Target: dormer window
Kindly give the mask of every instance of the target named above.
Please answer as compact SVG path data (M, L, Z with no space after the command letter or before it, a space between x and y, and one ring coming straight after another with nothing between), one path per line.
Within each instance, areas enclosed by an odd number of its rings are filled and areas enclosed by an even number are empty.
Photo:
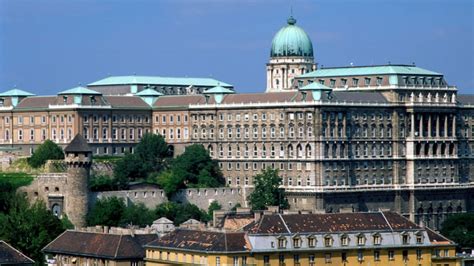
M336 83L336 80L335 79L331 79L330 82L330 87L334 88Z
M321 79L320 81L319 79L319 83L323 85L325 84L325 80Z
M365 84L366 86L370 86L371 79L369 78L365 78Z
M329 236L325 236L324 239L324 246L327 247L331 247L333 245L333 241L332 237L328 235Z
M341 79L341 82L342 86L346 86L347 84L347 79Z
M278 239L278 248L286 248L286 244L287 242L285 237L281 237L279 238Z
M419 244L423 244L423 236L422 232L418 232L416 235L416 243Z
M359 79L355 78L353 78L353 85L354 87L358 87L359 85Z
M2 98L0 98L0 107L3 107L4 105L4 99Z
M314 236L310 236L309 238L308 236L308 247L315 247L316 245L316 238Z
M359 234L357 237L357 244L360 246L365 245L366 239L364 235L363 234Z
M381 238L380 234L377 234L373 235L373 244L376 245L380 245L381 243Z
M402 244L407 245L405 244L409 244L409 237L408 233L403 233L402 236Z
M381 77L377 77L376 83L377 81L377 86L381 86L383 81L383 78Z
M342 237L341 235L341 246L347 246L349 242L349 237L347 235L343 235Z
M293 240L293 247L296 248L300 248L301 246L301 242L302 242L300 237L294 237Z
M63 102L66 103L67 103L68 96L67 98L67 96L63 96Z

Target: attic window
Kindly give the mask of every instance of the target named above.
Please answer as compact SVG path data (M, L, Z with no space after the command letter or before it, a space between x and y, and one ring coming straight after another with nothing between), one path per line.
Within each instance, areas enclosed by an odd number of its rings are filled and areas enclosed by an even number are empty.
M2 98L0 98L0 107L3 107L4 105L4 99Z
M349 239L347 235L343 235L342 237L341 235L341 245L343 246L347 246L349 241Z
M296 248L300 248L301 246L301 238L297 237L293 238L293 247Z
M380 245L381 243L381 236L378 234L377 234L373 236L373 244L376 245Z
M286 242L287 242L285 237L282 237L278 239L278 248L286 248Z
M404 233L403 235L402 233L402 244L409 244L409 237L408 233Z
M316 245L316 238L314 236L310 236L309 238L308 236L308 246L311 247L315 247Z
M328 236L324 237L324 246L327 247L331 247L333 244L333 240L331 236Z
M361 235L358 235L357 240L357 244L360 246L365 245L366 238L365 237L362 233Z

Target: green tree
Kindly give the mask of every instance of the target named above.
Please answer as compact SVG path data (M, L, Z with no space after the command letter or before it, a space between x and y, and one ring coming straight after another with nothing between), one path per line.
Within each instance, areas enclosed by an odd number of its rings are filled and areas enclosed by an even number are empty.
M144 134L141 140L135 149L135 154L139 159L141 163L141 171L144 173L159 172L165 167L167 159L170 157L168 146L164 139L161 135L146 133L148 134Z
M465 213L461 214L454 214L448 217L442 224L441 228L441 232L443 235L457 243L459 247L464 248L474 248L474 213Z
M175 193L178 189L188 187L218 187L224 185L225 183L223 176L216 161L212 159L206 149L201 144L194 144L186 148L184 153L180 155L172 162L170 172L164 174L158 178L158 184L163 187L168 195Z
M57 144L50 140L46 140L45 142L38 147L30 158L28 158L28 163L31 167L36 168L43 166L46 162L48 160L57 160L64 159L64 154L62 150Z
M86 219L89 226L99 225L112 226L119 226L126 208L123 200L116 197L107 197L109 198L100 199L96 202L87 215Z
M129 180L140 178L146 178L153 173L158 173L165 168L170 157L168 146L161 135L151 134L145 134L135 148L135 153L131 154L127 154L122 158L116 161L114 169L114 175L117 186L121 189L126 188Z
M208 220L209 220L213 219L213 215L214 211L219 210L223 209L222 208L222 206L215 200L212 202L211 203L208 208Z
M122 215L120 222L119 221L120 226L135 225L142 227L149 225L151 225L156 218L156 216L154 212L146 207L142 202L138 204L132 204L126 207Z
M8 208L5 212L0 212L0 239L10 243L28 256L35 260L36 265L44 265L44 257L40 250L54 239L65 230L60 220L50 211L46 207L44 202L38 201L32 205L29 204L25 196L21 194L10 194L13 196L9 199Z
M183 204L179 204L174 202L168 202L158 205L155 209L155 213L156 217L165 217L173 221L175 225L179 225L189 219L195 219L203 222L207 222L209 218L206 212L200 209L195 205L187 203Z
M264 210L268 206L278 206L282 209L286 209L289 208L289 204L284 194L284 189L279 187L283 179L278 175L278 170L268 168L261 173L254 176L254 189L248 197L249 202L253 210Z

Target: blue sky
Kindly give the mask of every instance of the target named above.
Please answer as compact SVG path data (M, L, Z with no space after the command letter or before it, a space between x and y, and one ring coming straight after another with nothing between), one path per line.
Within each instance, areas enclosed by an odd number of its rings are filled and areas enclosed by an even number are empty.
M474 93L474 0L359 0L319 0L171 0L165 1L131 0L0 0L0 92L15 86L39 94L50 94L82 84L86 84L111 75L142 75L214 77L234 85L239 92L260 92L265 90L265 65L268 60L272 37L285 23L292 5L299 26L305 29L312 39L318 64L326 66L338 66L395 63L415 63L421 67L445 74L449 84L458 86L462 93Z

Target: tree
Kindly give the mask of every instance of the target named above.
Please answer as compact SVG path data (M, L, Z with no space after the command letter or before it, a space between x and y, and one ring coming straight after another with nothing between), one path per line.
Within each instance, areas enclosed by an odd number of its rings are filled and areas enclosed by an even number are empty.
M123 200L116 197L108 197L110 198L99 199L95 204L87 215L87 224L90 226L98 225L113 226L119 226L119 224L122 219L123 215L125 211L125 204Z
M216 161L212 159L206 149L201 144L196 144L186 147L185 152L177 157L173 162L169 173L165 173L158 178L158 184L163 187L168 195L175 193L178 189L188 187L218 187L224 185L225 183L223 176Z
M136 225L142 227L149 225L151 225L156 218L156 216L153 211L147 208L142 202L138 204L132 204L126 207L119 222L120 226L125 227L129 225Z
M25 196L14 192L8 200L7 210L0 212L0 239L10 243L28 256L35 260L36 265L44 265L44 257L40 250L65 230L61 222L51 211L47 209L44 202L38 201L32 205L29 204Z
M442 235L443 235L457 243L461 248L474 248L474 213L464 213L462 214L454 214L450 216L442 223L441 230Z
M278 170L268 168L262 172L254 177L254 189L248 198L250 204L253 210L264 210L268 206L278 206L282 209L286 209L289 208L289 204L284 194L284 189L280 188L280 186L282 179L278 174Z
M211 203L208 208L208 214L209 220L213 219L213 215L214 211L219 210L223 209L222 208L222 206L215 200L212 202Z
M134 154L127 154L122 158L116 162L114 169L114 175L119 188L126 188L129 180L139 178L145 178L152 173L158 173L164 169L170 156L168 146L161 135L151 134L146 133L136 147Z
M168 202L158 205L155 209L155 213L156 217L165 217L173 221L175 225L179 225L189 219L195 219L203 222L207 222L209 220L206 212L200 209L195 205L187 203L183 204L179 204L174 202Z
M48 160L59 160L64 159L64 154L62 150L57 144L50 140L46 140L45 142L38 147L30 158L28 158L28 163L31 167L36 168L43 166L46 162Z

